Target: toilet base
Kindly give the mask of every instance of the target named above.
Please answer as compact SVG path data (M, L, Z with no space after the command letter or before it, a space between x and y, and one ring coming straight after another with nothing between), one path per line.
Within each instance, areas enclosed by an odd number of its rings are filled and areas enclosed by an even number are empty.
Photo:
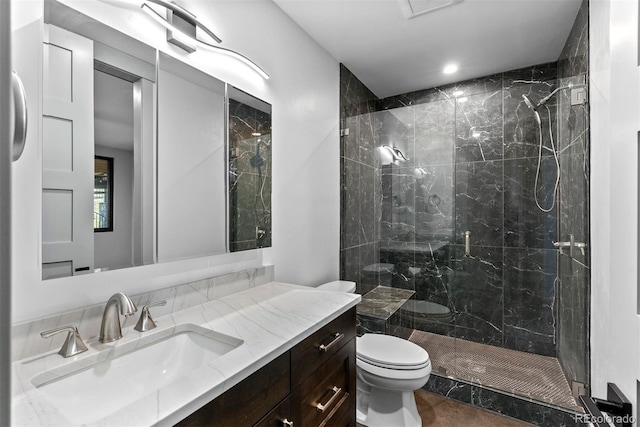
M422 420L418 412L413 391L400 392L396 391L377 388L373 389L360 381L357 386L356 405L356 419L357 423L367 427L422 427Z

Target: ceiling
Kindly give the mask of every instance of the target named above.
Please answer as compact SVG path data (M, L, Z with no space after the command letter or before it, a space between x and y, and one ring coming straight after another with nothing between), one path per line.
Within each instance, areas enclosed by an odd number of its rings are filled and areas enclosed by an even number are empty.
M276 4L334 57L352 72L379 97L395 95L557 60L571 29L582 0L465 0L409 19L407 11L411 10L406 0L273 0ZM442 4L449 0L412 0L413 7L429 7L429 3ZM449 63L457 63L459 70L453 74L443 74L442 69Z
M95 144L122 150L133 151L134 122L133 117L133 83L100 71L95 70L94 75L94 112Z

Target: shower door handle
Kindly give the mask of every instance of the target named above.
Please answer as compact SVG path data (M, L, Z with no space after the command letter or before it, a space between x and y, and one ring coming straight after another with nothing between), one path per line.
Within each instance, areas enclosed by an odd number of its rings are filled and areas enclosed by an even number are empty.
M470 236L471 232L470 231L466 231L465 234L465 257L469 257L471 256L470 249Z
M19 159L24 149L26 141L27 125L27 103L25 90L21 80L17 73L13 70L12 77L12 89L14 101L14 111L15 117L14 136L12 146L12 160L15 161Z

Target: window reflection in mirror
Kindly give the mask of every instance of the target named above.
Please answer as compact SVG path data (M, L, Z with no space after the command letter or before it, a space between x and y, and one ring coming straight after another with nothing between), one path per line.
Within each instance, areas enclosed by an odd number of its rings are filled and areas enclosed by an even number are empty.
M271 111L271 105L235 88L229 87L228 97L229 121L228 135L229 139L229 204L230 214L229 247L231 252L267 247L271 247L271 166L272 162Z
M99 156L95 156L94 179L94 232L113 232L113 158Z

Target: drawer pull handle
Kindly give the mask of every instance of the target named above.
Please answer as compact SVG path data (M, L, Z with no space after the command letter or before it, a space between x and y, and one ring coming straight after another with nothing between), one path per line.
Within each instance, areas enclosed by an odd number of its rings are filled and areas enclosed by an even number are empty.
M291 421L286 418L282 421L282 425L285 426L289 427L293 427L294 425L293 421Z
M323 352L327 351L333 346L337 343L343 338L344 338L344 334L337 332L339 333L335 333L334 338L329 344L325 345L323 344L319 346L319 350Z
M321 412L324 412L337 398L342 389L336 386L335 386L330 390L334 393L326 404L322 405L324 404L318 403L316 406L317 410Z

